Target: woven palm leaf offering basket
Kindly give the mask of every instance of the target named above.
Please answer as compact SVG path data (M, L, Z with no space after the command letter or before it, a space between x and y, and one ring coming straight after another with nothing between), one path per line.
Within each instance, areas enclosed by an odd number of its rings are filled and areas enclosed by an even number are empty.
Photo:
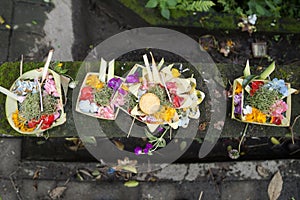
M112 99L116 91L122 83L122 78L114 76L114 59L108 63L102 58L101 59L99 73L91 72L87 73L81 87L79 95L77 100L76 107L76 111L85 115L101 119L111 120L115 119L118 113L118 108L112 103Z
M52 128L63 124L66 120L66 115L63 106L60 75L48 68L53 54L53 49L49 53L48 58L43 68L32 70L20 75L20 77L14 82L9 91L1 87L1 92L7 94L6 103L6 114L9 124L18 132L22 134L38 134Z
M151 52L151 53L152 64L150 64L147 55L143 55L144 65L136 64L134 65L119 88L114 96L113 102L119 107L133 118L146 124L150 132L152 133L159 128L167 126L173 129L178 129L178 127L187 128L190 119L198 119L200 116L199 105L205 97L204 93L196 89L196 79L192 77L185 78L173 64L166 66L165 67L163 58L157 65Z
M260 76L251 75L250 70L249 64L248 60L246 66L244 70L244 76L239 78L235 79L233 85L233 91L232 108L231 117L236 120L247 123L257 124L262 125L282 127L287 127L290 125L291 107L292 103L291 100L291 96L296 90L292 88L290 84L281 79L275 78L271 80L267 79L272 72L275 70L275 65L274 61Z

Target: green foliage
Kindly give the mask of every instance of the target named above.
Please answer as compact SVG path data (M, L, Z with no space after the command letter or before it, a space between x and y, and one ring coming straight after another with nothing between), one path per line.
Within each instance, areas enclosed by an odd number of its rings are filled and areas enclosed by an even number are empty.
M209 11L210 8L215 5L212 1L208 0L199 0L195 1L191 0L149 0L145 6L147 8L159 8L161 14L164 18L169 19L171 14L170 10L175 10L192 11L205 12Z
M176 8L183 10L190 11L206 12L209 11L210 8L215 5L212 1L191 1L191 2L183 0L179 0L180 2L180 3Z
M60 74L64 74L68 72L68 68L67 70L63 65L64 64L60 62L56 62L50 67L52 67L54 71Z
M257 14L257 16L268 16L266 17L274 16L275 18L279 18L282 16L280 15L281 5L282 4L281 0L275 0L271 1L267 0L251 0L247 3L249 8L249 10L245 13L250 14Z
M223 6L223 12L232 13L234 13L239 15L248 14L246 15L256 14L257 16L270 17L279 18L283 16L288 17L290 17L299 18L300 16L299 6L298 5L297 0L288 1L276 0L252 0L240 1L240 2L236 0L218 0L217 2L222 8Z
M269 90L269 89L265 87L261 87L255 92L253 96L248 96L247 99L248 104L260 110L264 113L268 113L270 107L276 103L276 101L280 95L277 90Z
M103 86L105 87L101 89L95 93L95 102L100 105L102 106L106 106L109 105L111 96L113 93L113 89L110 88L106 86Z

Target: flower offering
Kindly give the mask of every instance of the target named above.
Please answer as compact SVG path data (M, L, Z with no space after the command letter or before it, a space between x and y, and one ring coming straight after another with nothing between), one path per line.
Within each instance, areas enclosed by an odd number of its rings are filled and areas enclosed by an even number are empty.
M12 127L19 132L25 134L34 134L42 132L51 128L62 124L65 122L66 118L63 107L62 100L60 82L60 76L51 70L44 70L43 69L33 70L25 73L15 81L10 90L18 97L19 101L8 97L6 103L7 118ZM42 75L46 72L44 76Z
M101 61L99 73L87 73L82 85L77 102L76 111L94 117L104 119L113 120L116 118L117 110L114 105L111 101L113 96L120 87L122 80L120 77L114 77L114 61L110 61L108 69L108 75L106 72L107 66L107 62L102 59Z
M170 126L175 129L179 127L187 128L190 118L198 119L200 115L200 112L198 106L203 100L205 95L201 91L196 89L196 79L192 77L186 78L173 65L165 66L163 60L157 65L154 60L154 59L151 53L152 61L152 65L150 65L148 60L147 55L143 55L145 66L137 64L134 66L118 89L113 101L113 102L130 115L142 122L146 123L151 132L155 131L159 126L165 124Z
M290 95L296 91L290 87L290 84L281 79L275 78L271 80L266 80L267 77L272 73L275 68L275 64L273 62L259 77L250 74L250 69L247 61L247 65L244 71L244 77L236 79L233 86L232 118L243 122L275 126L289 126L290 122L291 106L291 99Z

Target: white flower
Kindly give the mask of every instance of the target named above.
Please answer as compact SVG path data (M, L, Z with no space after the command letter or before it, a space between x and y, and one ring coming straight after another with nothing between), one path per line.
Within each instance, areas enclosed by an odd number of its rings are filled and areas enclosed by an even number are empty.
M90 104L89 100L81 100L79 103L79 109L84 112L87 113L89 113L90 109Z
M248 22L253 25L255 25L256 21L257 21L257 17L256 14L252 14L254 15L249 15L248 18Z
M251 114L252 112L252 107L248 105L247 104L246 108L243 108L243 112L246 116L246 114Z
M92 113L94 113L98 112L99 107L98 107L96 103L91 103L90 106L90 112Z

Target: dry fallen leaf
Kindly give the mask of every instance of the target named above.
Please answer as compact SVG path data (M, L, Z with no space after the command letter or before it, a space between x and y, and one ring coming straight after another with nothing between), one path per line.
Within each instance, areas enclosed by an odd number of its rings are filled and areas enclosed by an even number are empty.
M121 166L125 166L129 165L134 166L137 164L137 160L129 160L129 158L127 157L125 157L124 160L122 160L118 159L118 165Z
M53 189L49 192L49 195L51 199L57 199L59 198L63 195L64 191L68 188L65 186L60 186L62 187L57 187Z
M204 122L200 124L199 127L200 132L201 131L205 131L205 130L207 126L207 122Z
M88 171L84 169L80 169L77 171L87 176L92 178L93 177L91 173Z
M118 149L122 151L123 149L124 151L124 144L122 142L115 140L113 140L114 143Z
M136 174L137 172L137 170L135 166L134 166L126 165L128 166L123 166L122 169Z
M269 176L270 175L269 171L265 168L259 165L256 167L256 170L260 176L265 178Z
M281 175L279 170L274 176L270 182L268 188L268 195L270 200L277 200L279 197L281 193L283 184L282 176Z
M41 169L39 167L35 172L33 176L33 178L34 180L39 178Z

